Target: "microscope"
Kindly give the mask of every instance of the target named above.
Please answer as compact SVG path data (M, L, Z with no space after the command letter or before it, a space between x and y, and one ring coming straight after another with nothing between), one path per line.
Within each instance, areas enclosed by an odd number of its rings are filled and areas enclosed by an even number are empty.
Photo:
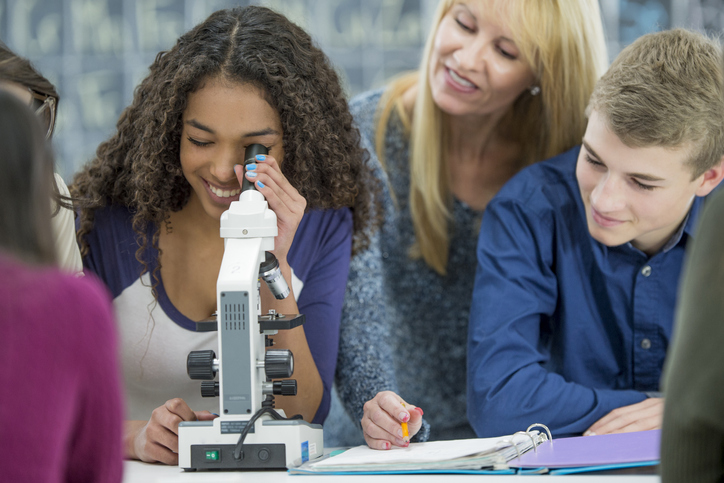
M240 196L221 217L221 235L224 239L224 253L217 283L217 316L197 323L197 331L218 331L218 356L211 350L191 352L187 359L187 372L192 379L202 379L201 388L202 397L220 397L220 416L212 421L180 422L179 427L179 466L186 471L207 470L253 470L286 469L323 455L323 431L321 425L307 423L298 416L287 418L283 410L274 408L274 395L297 395L296 380L288 379L293 373L293 355L290 351L274 349L270 335L302 325L305 319L303 314L284 315L273 312L262 316L259 290L261 277L277 299L284 299L291 292L272 253L277 232L277 218L260 192L244 177ZM256 154L269 154L263 145L253 144L245 150L245 164L254 163Z

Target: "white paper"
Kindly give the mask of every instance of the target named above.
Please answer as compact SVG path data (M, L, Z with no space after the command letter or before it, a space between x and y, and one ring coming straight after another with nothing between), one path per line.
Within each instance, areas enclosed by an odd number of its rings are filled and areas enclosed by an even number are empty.
M502 436L502 437L439 441L420 443L411 443L407 448L395 447L389 450L374 450L365 445L353 448L339 455L310 464L310 467L343 466L349 465L353 466L375 464L416 463L428 463L438 461L445 461L485 452L492 452L502 447L511 445L502 442L506 440L510 440L511 436Z

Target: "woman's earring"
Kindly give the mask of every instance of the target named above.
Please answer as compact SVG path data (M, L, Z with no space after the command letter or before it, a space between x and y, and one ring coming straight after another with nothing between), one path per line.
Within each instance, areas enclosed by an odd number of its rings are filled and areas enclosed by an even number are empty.
M534 96L538 95L541 91L541 90L539 86L533 86L529 88L529 91L532 96Z

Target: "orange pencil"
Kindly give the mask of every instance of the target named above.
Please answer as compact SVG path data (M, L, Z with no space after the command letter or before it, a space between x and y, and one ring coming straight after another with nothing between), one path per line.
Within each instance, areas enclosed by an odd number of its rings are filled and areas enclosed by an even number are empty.
M408 442L410 441L408 426L407 422L402 422L401 425L403 440L403 441ZM404 403L401 402L402 406L406 407Z

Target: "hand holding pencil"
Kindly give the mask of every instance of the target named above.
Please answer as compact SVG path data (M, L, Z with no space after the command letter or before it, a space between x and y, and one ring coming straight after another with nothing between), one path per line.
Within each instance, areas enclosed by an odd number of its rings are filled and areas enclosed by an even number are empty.
M390 391L384 391L379 393L371 400L364 404L364 414L361 423L365 439L370 448L383 450L390 449L394 446L407 447L411 438L421 429L423 413L422 409L406 402L398 395Z

